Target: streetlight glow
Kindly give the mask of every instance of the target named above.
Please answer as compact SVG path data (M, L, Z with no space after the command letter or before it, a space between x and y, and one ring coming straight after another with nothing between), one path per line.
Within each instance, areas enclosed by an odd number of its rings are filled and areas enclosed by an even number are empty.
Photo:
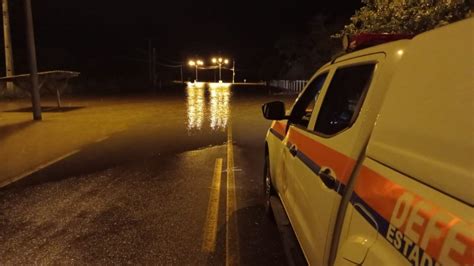
M204 62L201 60L189 60L188 64L190 65L188 66L195 67L195 83L197 83L198 79L198 66L200 66L204 65Z
M229 62L229 60L221 57L217 58L212 58L212 62L213 64L217 64L218 65L219 73L219 83L222 83L221 74L221 73L222 64L228 64Z

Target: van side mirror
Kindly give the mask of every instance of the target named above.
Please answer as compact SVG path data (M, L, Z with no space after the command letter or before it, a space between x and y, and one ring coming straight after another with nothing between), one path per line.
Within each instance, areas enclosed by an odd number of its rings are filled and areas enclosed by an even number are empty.
M287 118L286 115L285 106L283 102L279 101L272 101L274 102L269 102L262 105L262 112L264 117L269 120L281 120Z

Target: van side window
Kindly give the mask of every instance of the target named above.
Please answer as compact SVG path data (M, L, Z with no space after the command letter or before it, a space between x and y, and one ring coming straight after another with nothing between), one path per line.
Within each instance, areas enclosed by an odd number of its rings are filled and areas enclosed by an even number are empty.
M305 90L296 101L292 109L290 116L290 122L292 123L306 128L308 125L315 103L321 89L327 76L327 73L324 73L315 78L307 87Z
M375 66L375 64L367 64L363 65L359 65L342 68L337 69L329 86L316 121L315 131L324 135L334 135L351 126L355 121L365 97L366 92L370 84Z

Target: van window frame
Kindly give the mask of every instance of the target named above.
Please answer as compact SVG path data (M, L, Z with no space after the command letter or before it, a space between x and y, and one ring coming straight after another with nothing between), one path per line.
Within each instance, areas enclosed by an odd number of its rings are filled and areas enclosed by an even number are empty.
M327 84L327 89L324 95L323 101L319 109L321 109L324 103L324 101L332 83L335 75L337 71L341 69L359 66L364 65L373 65L374 68L368 81L367 85L362 92L361 99L360 103L358 103L358 108L354 111L354 115L351 120L351 123L343 129L333 134L326 134L316 131L315 129L317 122L318 118L317 116L314 124L312 128L307 128L306 131L323 138L329 139L343 133L352 127L357 121L361 110L364 105L366 97L369 91L369 90L373 83L378 66L379 62L378 60L367 60L369 61L358 62L351 64L344 65L338 66L333 70L334 72L328 85ZM346 59L341 61L351 60L350 59ZM321 110L318 110L318 116L319 116L319 113Z
M308 124L305 126L301 124L293 122L292 118L288 119L288 130L290 125L291 126L308 131L308 127L310 126L311 118L313 116L315 109L317 100L321 97L321 93L331 78L331 70L327 69L316 75L310 80L305 88L299 96L298 96L290 110L290 117L293 111L293 110L298 103L300 99L314 82L319 78L323 76L325 76L323 81L319 90L320 91L316 93L314 100L314 105L312 110L311 113L310 119L308 120Z

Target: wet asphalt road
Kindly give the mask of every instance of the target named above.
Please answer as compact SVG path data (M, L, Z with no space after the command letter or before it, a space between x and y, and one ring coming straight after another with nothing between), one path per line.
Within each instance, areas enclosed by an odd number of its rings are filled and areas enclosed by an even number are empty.
M263 215L262 180L264 136L270 123L261 118L260 104L282 97L269 95L265 92L257 93L241 92L227 88L188 88L184 92L169 96L157 96L151 100L166 113L157 112L153 119L143 122L86 147L73 155L60 161L0 190L0 264L71 264L106 264L141 263L167 265L222 265L229 261L244 265L285 265L285 259L277 227ZM210 202L217 161L222 159L220 188L217 205ZM235 209L228 213L230 189L228 167L231 159L235 181ZM217 215L215 241L205 242L206 228L214 222L209 220L209 209L214 209ZM213 251L203 249L204 242L213 246ZM229 158L229 145L233 156Z

